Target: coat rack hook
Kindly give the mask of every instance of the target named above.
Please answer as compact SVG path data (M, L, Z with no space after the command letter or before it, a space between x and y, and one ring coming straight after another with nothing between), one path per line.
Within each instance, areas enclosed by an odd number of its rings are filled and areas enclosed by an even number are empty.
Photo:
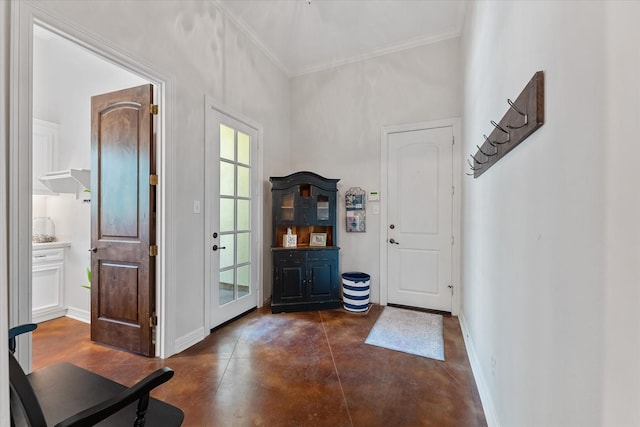
M487 142L493 147L497 149L497 145L492 141L484 134L483 133L483 137L485 140Z
M481 165L482 165L488 162L488 158L486 161L482 162L477 159L474 155L470 155L471 158L477 163Z
M495 121L491 120L490 123L497 129L501 131L509 136L509 132L503 128L498 124Z
M492 145L495 149L495 152L492 154L491 154L484 152L480 146L476 145L477 148L479 152L483 154L484 156L489 157L495 156L498 152L498 148Z
M519 114L524 117L527 117L527 114L523 112L518 108L515 105L510 99L507 99L507 101L510 107Z
M507 125L507 128L512 129L519 129L528 125L528 114L525 113L515 106L513 102L509 99L507 99L507 101L511 109L513 109L515 112L524 117L524 122L522 125L518 126Z
M476 167L478 168L474 167L474 166L469 160L468 158L467 161L467 162L469 166L472 171L480 170L482 168L480 167ZM473 157L472 155L471 157Z
M510 140L511 139L507 138L508 139L502 142L494 141L490 140L486 135L483 135L483 136L488 143L492 146L497 149L497 145L500 145L508 143Z

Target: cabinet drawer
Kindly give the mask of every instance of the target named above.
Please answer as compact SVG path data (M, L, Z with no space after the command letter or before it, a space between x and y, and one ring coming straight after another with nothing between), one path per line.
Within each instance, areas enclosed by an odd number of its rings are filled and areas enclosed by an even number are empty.
M48 249L32 250L32 264L37 264L56 261L62 261L64 258L64 251L63 247L58 249Z
M305 263L305 253L301 251L295 251L278 251L273 253L273 259L274 265L287 265L293 263Z
M312 250L308 251L308 261L329 261L338 262L338 250L326 249L320 250Z

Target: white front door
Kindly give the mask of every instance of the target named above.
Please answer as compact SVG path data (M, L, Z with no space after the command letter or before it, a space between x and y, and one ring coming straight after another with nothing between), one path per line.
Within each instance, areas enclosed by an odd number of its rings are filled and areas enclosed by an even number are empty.
M452 277L453 149L453 127L438 128L389 133L387 143L387 190L388 195L387 214L387 303L446 311L452 311L452 292L450 288Z
M259 272L259 189L257 158L258 131L250 126L208 106L207 115L206 203L207 209L208 235L205 241L207 246L210 293L210 317L209 327L213 328L257 306L257 287Z

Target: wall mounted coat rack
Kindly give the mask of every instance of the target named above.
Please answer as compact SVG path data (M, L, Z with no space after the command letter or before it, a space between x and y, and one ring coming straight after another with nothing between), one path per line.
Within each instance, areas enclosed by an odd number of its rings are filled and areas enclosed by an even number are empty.
M483 135L484 141L481 145L476 145L478 151L467 159L468 164L472 172L466 174L477 178L485 172L509 152L544 124L544 75L542 71L537 71L515 101L507 100L509 108L499 122L491 121L493 129L488 136Z

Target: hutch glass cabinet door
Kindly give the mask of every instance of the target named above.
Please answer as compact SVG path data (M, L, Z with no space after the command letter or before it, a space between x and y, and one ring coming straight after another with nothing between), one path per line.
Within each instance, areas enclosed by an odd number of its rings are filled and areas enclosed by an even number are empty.
M288 191L284 191L279 192L279 209L275 211L277 216L276 220L278 223L285 224L294 224L296 219L296 193L294 190Z

